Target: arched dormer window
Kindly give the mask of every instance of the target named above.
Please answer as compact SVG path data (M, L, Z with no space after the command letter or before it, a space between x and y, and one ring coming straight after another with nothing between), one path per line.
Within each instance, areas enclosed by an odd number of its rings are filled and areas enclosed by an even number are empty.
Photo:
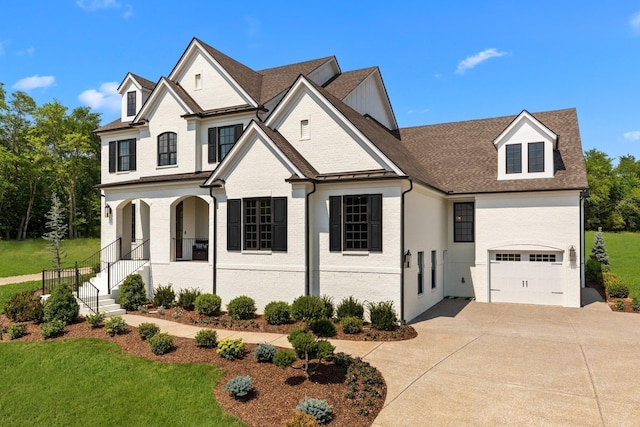
M173 132L166 132L158 135L158 166L174 165L177 164L177 134Z

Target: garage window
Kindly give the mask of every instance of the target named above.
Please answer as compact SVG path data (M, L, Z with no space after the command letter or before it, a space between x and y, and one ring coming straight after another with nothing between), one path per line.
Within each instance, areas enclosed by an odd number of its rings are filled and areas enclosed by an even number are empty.
M556 254L530 254L529 259L529 261L534 262L556 262Z
M505 261L520 262L521 260L521 254L515 253L497 253L496 256L496 261Z

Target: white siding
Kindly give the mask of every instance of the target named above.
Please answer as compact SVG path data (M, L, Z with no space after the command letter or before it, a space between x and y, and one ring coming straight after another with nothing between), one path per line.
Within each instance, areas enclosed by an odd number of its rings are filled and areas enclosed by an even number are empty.
M132 129L115 132L111 132L102 136L101 137L101 184L108 184L120 181L126 181L132 179L136 179L140 176L134 171L129 171L109 173L109 142L130 139L139 139L140 135L139 129Z
M217 165L217 163L208 163L208 129L214 127L221 127L242 124L244 130L255 116L252 114L237 114L239 115L224 116L221 118L215 118L203 120L197 124L198 128L198 137L197 152L196 154L197 158L196 162L197 166L196 170L205 171L213 170Z
M457 199L451 201L448 205L447 220L446 224L447 236L449 246L447 250L447 262L445 275L446 279L444 296L469 297L477 296L474 293L472 270L475 260L475 248L476 244L473 242L454 242L453 223L453 205L457 202L473 202L473 199ZM477 242L478 237L476 232L475 238Z
M327 62L319 67L315 70L308 74L308 78L316 83L321 86L323 85L340 71L336 62L334 58L333 60Z
M378 73L376 71L366 79L342 101L363 115L368 114L374 118L385 126L390 129L395 129L396 127L391 109L388 100L386 92L383 87Z

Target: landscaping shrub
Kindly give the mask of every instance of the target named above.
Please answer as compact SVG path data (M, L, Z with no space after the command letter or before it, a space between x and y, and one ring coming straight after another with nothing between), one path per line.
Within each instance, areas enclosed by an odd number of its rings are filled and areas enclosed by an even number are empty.
M44 315L43 306L39 296L33 291L26 290L15 294L10 297L5 304L4 308L4 312L7 317L14 322L18 322L33 321L38 322L42 321Z
M255 359L260 362L272 362L275 354L276 350L275 346L269 343L260 343L254 350L253 354Z
M344 318L339 322L345 334L356 334L361 332L363 327L363 320L357 317L351 316Z
M323 295L321 298L323 302L324 306L324 317L328 318L329 319L333 318L335 309L334 308L333 299L334 298L327 295Z
M629 295L629 288L625 284L621 282L612 282L606 286L606 290L610 298L627 298Z
M227 312L229 316L233 319L238 320L246 320L251 319L254 317L256 310L255 301L251 298L247 296L238 296L230 301L227 306Z
M367 307L369 311L370 320L373 327L379 330L390 330L394 328L394 324L397 320L397 316L393 306L393 301L382 301L377 303L368 303Z
M309 329L316 335L320 337L327 338L336 337L337 333L336 327L332 320L328 319L320 319L309 322Z
M212 348L216 347L217 343L217 331L210 329L202 329L196 334L194 339L197 346L202 347L208 348Z
M631 307L634 312L640 311L640 302L637 298L633 298Z
M27 327L25 323L15 323L8 326L7 330L7 334L11 340L17 339L23 337L27 332Z
M601 264L597 260L591 259L587 259L585 266L585 272L587 276L593 281L598 284L603 285L603 278L602 273L603 275Z
M220 314L220 311L222 302L221 298L217 295L209 293L203 293L196 297L194 304L195 309L196 313L206 316L216 316Z
M222 340L218 343L216 352L226 359L232 361L236 359L241 358L244 354L245 348L245 344L241 338L232 339L228 338Z
M105 333L109 334L109 335L113 336L117 334L119 335L124 334L127 330L127 325L124 319L120 316L115 316L108 319L104 322L104 327Z
M201 294L200 290L191 288L187 288L179 290L178 296L177 305L182 308L189 311L193 311L195 307L195 301L197 297Z
M154 306L158 307L162 306L167 308L172 306L174 304L176 296L171 284L164 286L159 285L154 291L153 300Z
M317 427L318 425L317 421L315 417L311 415L301 411L296 411L294 415L290 418L285 421L284 427Z
M315 417L318 423L322 424L327 423L333 418L332 407L325 401L320 399L310 398L304 398L296 407L296 411L301 411L306 413Z
M265 306L264 313L264 317L268 324L273 325L279 325L289 323L291 319L290 308L289 303L282 301L274 301L269 303Z
M616 309L619 311L623 311L624 309L624 301L620 299L618 299L615 304Z
M253 386L251 377L247 375L241 375L235 377L228 381L225 386L225 390L227 390L231 396L237 399L241 398L246 396L253 391Z
M338 305L336 309L336 315L339 320L348 317L355 317L360 319L364 319L364 305L352 296L349 296L341 301Z
M79 306L71 288L65 284L61 284L54 288L49 297L45 302L44 307L44 316L43 318L45 322L50 322L57 319L62 321L66 324L74 323L77 319L79 314Z
M275 354L273 359L273 363L280 368L284 369L290 366L297 360L297 356L295 352L291 350L278 350Z
M137 310L141 306L145 305L148 301L145 288L144 282L140 274L133 274L126 277L120 286L120 290L118 298L118 304L127 311Z
M174 346L173 337L167 333L157 333L147 340L149 344L152 352L157 355L163 355L173 350Z
M40 330L42 335L45 339L55 337L63 334L65 325L66 326L65 322L59 319L55 319L51 321L40 325Z
M86 315L85 318L86 322L93 328L100 326L105 319L105 317L104 313L98 312Z
M148 322L144 322L137 326L137 330L143 340L148 340L152 337L160 332L160 328L158 324Z
M291 331L287 338L295 350L297 357L304 361L303 369L306 378L310 377L309 361L317 359L319 364L322 359L326 359L332 356L335 349L328 341L319 339L315 337L302 328L296 328Z
M291 315L295 321L307 321L319 319L326 317L325 312L326 308L323 299L317 296L300 296L294 300L291 306Z
M599 228L595 235L594 242L591 253L590 258L598 262L604 266L609 266L609 259L605 248L605 244L603 235L601 227Z

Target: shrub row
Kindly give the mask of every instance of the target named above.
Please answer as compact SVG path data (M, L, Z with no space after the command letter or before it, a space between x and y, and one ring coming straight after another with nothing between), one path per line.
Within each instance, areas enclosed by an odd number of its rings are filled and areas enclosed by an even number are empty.
M604 284L606 291L610 298L627 298L629 295L629 290L628 286L624 284L621 278L614 273L610 272L603 272L602 275Z

